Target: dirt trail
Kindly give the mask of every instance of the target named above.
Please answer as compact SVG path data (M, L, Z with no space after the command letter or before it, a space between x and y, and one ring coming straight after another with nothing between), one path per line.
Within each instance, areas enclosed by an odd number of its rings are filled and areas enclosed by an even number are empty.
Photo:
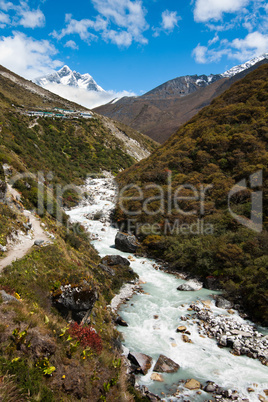
M23 210L23 214L27 217L32 225L32 228L28 235L24 234L25 235L20 235L19 239L17 243L11 246L11 248L7 252L5 257L0 260L0 273L2 269L9 265L14 261L21 258L26 255L29 250L34 244L35 240L52 241L47 234L40 225L40 221L34 214L27 210ZM17 191L8 185L8 195L12 195L15 199L19 194Z

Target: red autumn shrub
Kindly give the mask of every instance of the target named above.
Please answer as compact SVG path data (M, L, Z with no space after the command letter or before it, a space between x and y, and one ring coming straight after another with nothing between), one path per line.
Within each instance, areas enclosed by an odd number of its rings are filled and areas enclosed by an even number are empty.
M95 330L94 328L88 325L82 325L75 322L70 325L69 332L70 336L74 337L75 338L80 342L82 346L91 348L97 352L100 353L102 350L102 342L101 338Z

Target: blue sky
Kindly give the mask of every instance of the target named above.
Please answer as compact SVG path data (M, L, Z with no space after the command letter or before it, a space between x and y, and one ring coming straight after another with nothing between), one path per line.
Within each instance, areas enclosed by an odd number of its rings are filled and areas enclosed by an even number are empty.
M117 92L125 90L139 94L143 93L172 78L188 74L217 73L222 72L253 57L268 51L268 4L263 0L193 0L189 1L175 0L43 0L0 0L0 64L29 79L37 77L67 64L73 70L91 74L98 84L105 89Z

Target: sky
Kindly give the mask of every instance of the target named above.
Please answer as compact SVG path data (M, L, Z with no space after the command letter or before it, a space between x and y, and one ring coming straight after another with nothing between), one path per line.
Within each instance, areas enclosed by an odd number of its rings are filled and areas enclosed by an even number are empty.
M268 5L265 0L103 0L0 0L0 64L28 79L33 79L58 69L65 65L81 73L89 73L100 86L114 95L119 93L140 95L171 79L184 75L220 73L251 58L268 51Z

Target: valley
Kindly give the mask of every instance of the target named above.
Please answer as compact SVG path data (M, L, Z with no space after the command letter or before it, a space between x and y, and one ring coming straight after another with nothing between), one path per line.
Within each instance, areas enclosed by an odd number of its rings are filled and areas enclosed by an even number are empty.
M268 239L267 234L267 99L267 58L230 77L205 78L192 76L196 86L188 84L189 94L180 97L180 102L190 102L195 114L188 110L180 128L174 126L173 111L180 109L169 92L163 102L173 134L161 145L122 121L114 120L53 94L1 67L0 72L0 282L0 399L10 401L106 401L111 402L158 401L266 401L268 389L267 376L267 296ZM147 111L163 136L154 136L163 142L165 134L156 109ZM159 94L170 90L165 86L142 98L156 106ZM92 77L77 75L76 79L91 84ZM179 82L173 83L173 89L184 91ZM124 98L109 106L126 103ZM140 121L148 122L141 112ZM126 100L134 105L136 99ZM126 107L130 115L134 109Z
M92 196L90 203L85 202L67 212L73 222L82 224L92 236L94 245L100 256L105 259L107 255L120 256L129 261L131 267L139 276L139 282L132 281L132 298L129 292L123 291L124 297L118 306L116 296L108 307L120 315L123 321L117 328L123 335L123 349L129 373L136 372L138 382L145 395L144 386L164 401L179 401L189 398L193 401L206 401L217 394L219 401L233 400L234 396L240 400L260 401L259 397L265 397L264 391L267 387L267 364L268 360L266 331L263 336L249 321L240 317L239 312L231 308L227 309L219 301L219 292L203 288L201 283L197 291L177 291L178 286L183 286L191 282L171 274L155 261L129 252L121 252L114 244L118 229L111 226L109 214L115 206L116 192L115 183L109 178L89 179L83 189ZM237 343L251 340L255 342L254 349L262 348L260 361L245 356L241 351L223 347L223 338L228 331L234 334L241 332L242 336L234 338ZM216 341L201 328L205 315L209 315L211 321L221 323L225 320L229 322L222 330L221 338ZM160 355L164 355L179 364L180 368L171 373L159 370L160 374L156 374L154 367ZM128 355L137 353L152 357L148 371L138 375L139 369L131 364L132 360ZM196 387L187 388L187 381L190 377L196 380ZM94 215L101 209L103 214L101 220L95 220ZM211 392L207 384L214 384ZM259 346L255 343L258 338ZM204 324L206 329L211 328Z

